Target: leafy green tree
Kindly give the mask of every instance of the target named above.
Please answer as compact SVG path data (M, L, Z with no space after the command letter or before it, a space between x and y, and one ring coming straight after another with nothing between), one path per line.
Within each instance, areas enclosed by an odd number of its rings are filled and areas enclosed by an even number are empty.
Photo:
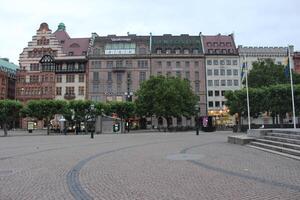
M67 106L67 102L62 100L30 100L25 107L22 112L26 117L31 117L36 118L40 120L44 120L46 122L47 128L47 133L49 136L50 130L50 121L54 118L55 114L64 114L66 111Z
M22 105L19 101L11 100L0 100L0 121L1 125L3 128L4 132L4 136L7 136L7 125L17 119L19 115L19 111L21 110L23 106Z
M197 102L197 96L193 92L188 81L179 78L171 77L158 76L156 77L152 77L141 85L141 88L137 92L137 98L136 102L137 112L140 116L145 116L149 117L156 114L156 117L164 117L167 121L167 126L169 129L171 117L186 116L190 116L194 114L195 106Z

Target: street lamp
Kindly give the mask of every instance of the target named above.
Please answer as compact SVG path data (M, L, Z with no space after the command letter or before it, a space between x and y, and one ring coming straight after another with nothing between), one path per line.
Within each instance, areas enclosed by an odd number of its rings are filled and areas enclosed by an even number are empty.
M94 122L94 113L95 105L93 104L92 103L90 107L91 113L91 120L93 124ZM91 139L95 138L94 137L94 133L92 129L91 131ZM94 125L95 127L95 124Z
M199 135L199 119L198 115L199 111L199 106L197 103L195 106L195 121L196 131L196 135Z
M128 92L130 91L126 92L125 93L126 97L126 101L130 101L131 103L132 100L133 92Z

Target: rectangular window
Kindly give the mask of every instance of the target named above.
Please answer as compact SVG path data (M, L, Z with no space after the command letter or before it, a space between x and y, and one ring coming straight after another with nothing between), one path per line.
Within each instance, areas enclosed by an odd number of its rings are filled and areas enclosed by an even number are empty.
M226 65L231 65L231 60L226 60Z
M66 87L66 95L75 95L74 91L74 87Z
M198 81L196 82L195 83L195 91L197 94L200 90L200 85Z
M146 72L143 71L139 73L139 82L141 83L146 80Z
M216 90L215 92L215 96L220 96L220 91Z
M62 95L62 87L56 87L56 95Z
M75 75L71 74L67 74L66 77L66 81L67 83L71 83L75 82Z
M207 71L207 75L210 76L212 76L212 69L208 69Z
M117 60L116 63L116 68L122 68L123 66L123 61L121 60Z
M234 69L233 71L233 75L236 76L238 76L238 69Z
M215 107L220 107L220 102L218 101L215 102Z
M232 80L227 80L227 86L232 86Z
M221 80L221 86L226 86L226 80Z
M225 96L225 91L223 89L221 92L221 96Z
M181 71L176 71L176 77L181 78Z
M208 103L210 108L214 107L213 106L213 101L209 101Z
M234 86L239 86L239 80L234 80Z
M213 86L213 80L208 80L208 86Z
M167 67L170 68L171 66L171 61L167 61Z
M227 76L231 76L232 74L232 70L231 69L227 69Z
M110 84L107 84L107 93L112 93L112 83L108 83Z
M190 62L188 61L185 62L185 67L188 68L190 67Z
M219 74L219 70L218 69L214 69L214 76L218 76Z
M62 76L60 75L56 75L56 81L57 83L61 83L62 81Z
M199 61L195 61L194 64L195 67L199 67Z
M39 63L31 63L30 66L30 71L39 71Z
M118 94L122 93L122 84L121 83L117 83L117 92Z
M127 68L131 68L132 66L132 60L127 60L126 59L125 64Z
M93 81L99 81L99 72L93 72Z
M225 76L225 69L220 69L220 74L221 76Z
M117 82L122 82L122 74L123 73L119 72L115 75L117 75Z
M107 68L113 68L113 61L108 61L106 62Z
M161 68L162 66L162 61L157 61L157 66Z
M162 74L162 72L161 71L157 71L157 76L161 76Z
M141 68L148 68L148 61L146 60L139 60L138 63L138 67Z
M207 65L212 65L212 60L207 60Z
M84 86L79 86L78 89L78 94L82 96L84 95Z
M30 75L30 83L35 83L39 82L39 76L37 75Z
M185 73L185 77L188 81L190 78L190 73L191 72L187 71Z
M219 80L214 80L214 86L219 86Z
M218 60L213 60L213 64L216 65L218 65Z
M169 71L167 71L166 75L168 76L166 77L171 77L171 72Z
M107 75L107 79L108 81L112 81L112 72L108 72Z
M79 74L79 82L84 82L84 74Z
M225 65L225 60L220 60L220 65Z
M237 65L237 60L233 60L233 65Z
M211 91L208 91L208 96L212 97L213 95L213 91L209 90Z
M199 71L195 71L195 80L200 80Z
M99 91L99 85L97 84L93 84L92 87L92 92L94 93L98 93Z
M180 61L177 61L176 64L176 68L180 68Z

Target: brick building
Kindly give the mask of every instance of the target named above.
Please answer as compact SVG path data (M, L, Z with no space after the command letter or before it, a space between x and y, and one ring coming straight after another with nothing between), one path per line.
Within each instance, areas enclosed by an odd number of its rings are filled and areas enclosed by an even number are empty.
M16 75L16 71L18 68L18 66L12 63L11 64L7 58L0 58L0 99L15 99L15 89Z
M293 58L294 70L296 73L300 74L300 52L294 52Z

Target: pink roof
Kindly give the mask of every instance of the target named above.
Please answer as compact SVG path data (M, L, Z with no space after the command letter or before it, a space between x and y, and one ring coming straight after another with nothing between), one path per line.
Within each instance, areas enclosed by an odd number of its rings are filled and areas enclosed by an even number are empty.
M67 54L68 56L69 52L73 52L73 56L79 56L83 55L83 52L87 52L89 45L89 39L91 38L70 38L70 37L66 31L62 30L56 30L58 31L54 32L55 37L60 41L62 46L63 46L63 52Z
M236 47L233 36L232 34L228 35L224 35L218 34L219 35L211 36L203 36L203 40L204 46L205 54L215 54L217 53L211 53L216 51L214 50L218 50L221 52L223 51L221 50L226 50L228 53L228 50L231 50L232 53L230 54L236 54L238 53ZM222 54L224 53L220 53Z

